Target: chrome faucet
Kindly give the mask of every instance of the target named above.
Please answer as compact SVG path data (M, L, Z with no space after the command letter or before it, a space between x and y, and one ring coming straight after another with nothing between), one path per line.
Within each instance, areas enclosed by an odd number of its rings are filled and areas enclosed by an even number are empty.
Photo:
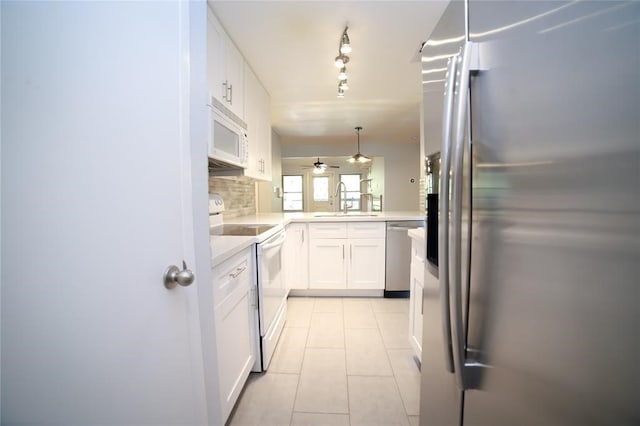
M339 181L336 187L335 193L334 194L334 198L339 196L340 194L340 189L341 185L343 186L344 190L344 197L342 198L344 203L344 208L342 213L347 214L348 210L347 199L346 201L347 190L346 185L343 181ZM340 198L339 197L338 200L338 204L340 200Z

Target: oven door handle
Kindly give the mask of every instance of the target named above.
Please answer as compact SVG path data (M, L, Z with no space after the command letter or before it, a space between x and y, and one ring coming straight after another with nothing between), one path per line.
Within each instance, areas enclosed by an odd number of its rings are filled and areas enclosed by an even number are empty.
M283 231L276 241L272 242L263 243L259 244L259 246L263 251L283 245L286 239L286 232Z

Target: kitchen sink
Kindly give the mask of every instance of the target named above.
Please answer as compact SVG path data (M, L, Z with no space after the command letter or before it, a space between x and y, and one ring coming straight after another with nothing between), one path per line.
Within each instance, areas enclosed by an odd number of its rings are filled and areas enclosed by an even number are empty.
M317 213L319 214L314 214L314 217L377 217L378 215L379 214L363 213L346 213L348 214L342 213Z

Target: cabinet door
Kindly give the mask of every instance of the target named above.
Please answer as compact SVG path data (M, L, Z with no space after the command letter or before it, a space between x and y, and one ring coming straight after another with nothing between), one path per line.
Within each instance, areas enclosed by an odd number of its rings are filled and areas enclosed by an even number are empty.
M342 289L346 288L346 271L345 267L346 251L346 239L321 239L310 239L309 246L309 289Z
M230 38L225 33L225 78L227 85L227 107L243 120L245 115L244 102L244 59L241 53L235 46Z
M244 121L244 59L241 53L235 46L222 27L213 12L207 8L207 76L209 93Z
M349 261L348 270L348 288L359 289L384 289L385 271L385 240L380 238L364 238L360 239L348 239L349 250L348 257Z
M284 260L285 268L286 284L288 289L307 289L309 280L308 259L308 251L309 245L307 233L307 225L303 223L292 223L286 227L287 237L285 245L285 255Z
M418 359L421 359L422 351L423 308L423 295L425 271L425 266L424 261L417 257L412 258L410 280L410 305L409 328L410 343Z
M247 130L249 143L248 152L248 165L245 171L245 175L254 178L261 178L260 167L261 159L260 146L260 131L259 127L260 115L259 106L256 99L260 90L259 82L250 67L245 67L245 120L248 128Z
M225 91L223 84L225 77L225 63L224 33L212 11L207 7L207 80L209 95L221 102L226 104L224 99Z
M249 150L249 158L248 165L244 175L261 180L271 180L271 139L270 116L270 102L268 94L248 65L245 69L245 120L248 126Z
M270 101L270 97L267 91L260 85L259 97L257 101L260 108L259 111L259 121L258 126L260 137L259 143L260 155L262 159L261 170L262 179L270 181L272 178L272 163L271 128Z
M214 300L215 308L214 312L217 344L218 342L218 375L223 419L226 421L241 391L255 361L256 352L255 341L255 313L252 289L254 285L250 256L251 252L249 248L246 252L214 267L214 296L218 296L219 300Z

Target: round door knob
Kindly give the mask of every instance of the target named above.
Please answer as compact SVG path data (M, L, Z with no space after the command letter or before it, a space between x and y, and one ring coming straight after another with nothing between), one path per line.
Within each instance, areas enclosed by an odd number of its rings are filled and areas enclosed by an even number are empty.
M193 272L187 268L185 261L183 259L183 268L181 271L177 266L173 265L168 267L163 276L163 280L164 284L167 289L171 289L175 288L178 284L184 287L188 286L192 284L195 278Z

